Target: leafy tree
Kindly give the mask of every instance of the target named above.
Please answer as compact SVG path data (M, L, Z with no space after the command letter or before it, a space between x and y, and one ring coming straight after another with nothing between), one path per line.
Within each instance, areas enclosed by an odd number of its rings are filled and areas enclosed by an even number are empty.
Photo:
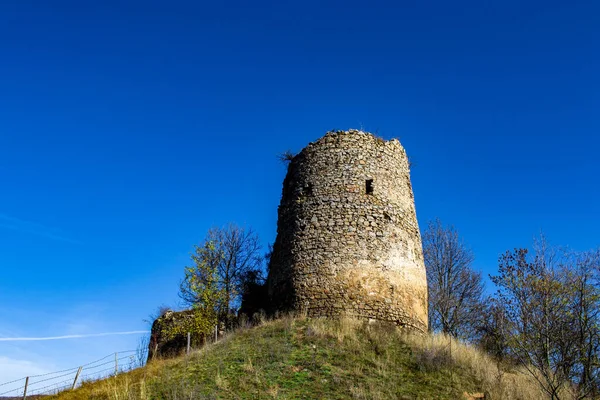
M530 261L527 249L516 249L512 252L506 252L499 260L499 275L490 278L499 287L498 296L511 322L509 334L509 345L513 354L524 367L528 369L552 399L558 399L560 391L569 376L564 373L569 352L560 341L566 327L567 307L568 297L566 287L562 284L559 270L555 264L555 256L543 244Z
M572 325L574 337L573 343L576 347L576 356L572 379L575 384L579 398L588 397L597 398L600 393L600 291L598 279L600 264L600 250L573 254L571 260L566 269L567 284L569 285L572 299L569 303L568 311L574 320Z
M563 250L549 246L544 237L535 242L533 254L526 249L516 249L503 255L499 262L499 275L490 277L498 287L497 299L508 319L505 332L510 355L529 371L551 399L570 398L585 398L597 395L599 384L598 358L600 346L598 331L600 298L597 285L598 257L592 253L570 254Z
M217 314L218 318L229 326L231 324L230 317L240 305L241 295L243 291L245 278L259 272L262 262L260 255L261 246L257 234L251 229L247 229L231 224L224 228L211 228L208 232L203 244L195 248L195 252L192 256L194 266L186 268L184 278L180 286L180 296L185 304L206 309L213 307Z
M200 333L209 333L217 323L219 316L225 305L225 292L223 287L219 283L218 267L223 257L223 252L219 248L217 243L209 239L204 242L201 246L195 246L194 253L190 256L193 262L192 266L184 267L185 276L180 285L180 296L194 311L193 316L183 328Z
M473 254L460 239L457 231L451 226L444 226L439 219L429 223L428 227L423 236L424 259L427 273L429 313L429 326L432 331L439 331L456 337L467 338L474 334L475 322L481 316L483 285L481 274L471 269L474 258Z

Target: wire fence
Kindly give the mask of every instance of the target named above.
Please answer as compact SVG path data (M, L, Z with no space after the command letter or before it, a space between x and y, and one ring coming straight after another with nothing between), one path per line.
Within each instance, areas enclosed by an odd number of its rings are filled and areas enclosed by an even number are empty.
M139 349L137 350L128 350L112 353L100 359L76 367L44 374L30 376L6 382L0 383L0 398L5 397L20 397L25 398L29 396L52 395L64 390L75 388L79 386L84 382L94 381L107 378L143 366L145 362L145 354L141 354Z

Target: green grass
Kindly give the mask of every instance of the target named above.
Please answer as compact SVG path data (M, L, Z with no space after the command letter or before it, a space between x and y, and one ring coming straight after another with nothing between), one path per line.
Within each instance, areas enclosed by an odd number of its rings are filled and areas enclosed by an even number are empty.
M53 398L62 400L75 399L290 399L461 399L464 392L488 392L488 398L516 399L541 398L524 375L501 372L490 359L469 347L440 336L411 335L391 326L348 320L334 321L288 317L253 328L239 330L219 342L180 359L156 361L143 368L98 382L85 383L75 391L61 393Z

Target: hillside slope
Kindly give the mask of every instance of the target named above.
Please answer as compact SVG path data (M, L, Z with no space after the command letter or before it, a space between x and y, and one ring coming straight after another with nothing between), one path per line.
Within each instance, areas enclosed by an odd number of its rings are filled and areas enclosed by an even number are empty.
M85 383L75 391L62 393L51 398L61 400L82 399L331 399L464 399L464 392L487 392L487 398L508 399L538 399L543 397L534 384L524 374L499 372L497 366L488 357L469 347L455 342L450 346L448 339L441 336L429 336L409 335L394 327L348 320L334 321L288 317L248 329L243 329L186 357L154 362L143 368L95 383Z

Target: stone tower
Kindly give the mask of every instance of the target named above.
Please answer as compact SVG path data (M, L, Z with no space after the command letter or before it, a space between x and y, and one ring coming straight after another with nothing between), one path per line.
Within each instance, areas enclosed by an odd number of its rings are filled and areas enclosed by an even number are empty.
M348 316L389 321L423 331L427 329L427 286L420 234L417 222L407 156L399 140L386 141L360 130L330 132L315 142L311 143L290 161L278 213L277 237L273 248L267 285L271 303L276 309L302 311L311 316Z

